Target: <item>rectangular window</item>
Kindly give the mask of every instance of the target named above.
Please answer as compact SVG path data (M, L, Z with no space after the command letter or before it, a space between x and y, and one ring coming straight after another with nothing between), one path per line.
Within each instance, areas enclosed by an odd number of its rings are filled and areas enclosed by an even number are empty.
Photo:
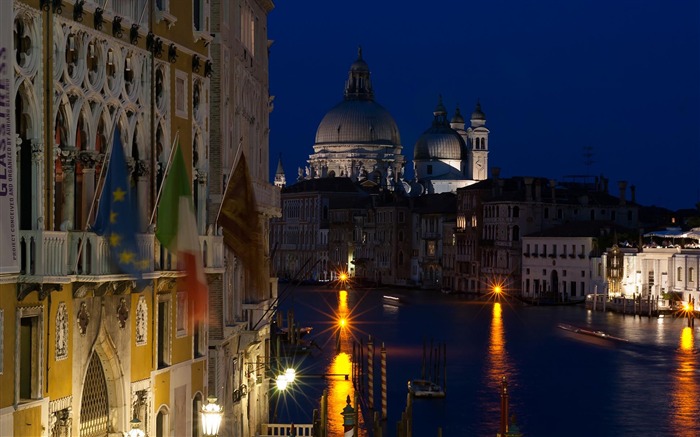
M570 281L570 286L571 296L574 297L577 295L576 292L576 282L574 281Z
M188 312L187 297L185 292L177 292L177 329L176 336L179 338L187 335L188 316Z
M431 241L433 240L427 242L427 246L426 253L427 251L427 256L435 256L436 249L435 245L435 241Z
M176 72L175 85L175 111L177 116L181 118L188 118L187 95L188 90L187 87L187 73L177 70Z
M404 213L403 211L399 211L398 214L398 219L399 223L404 223L405 217L404 218Z
M42 330L43 322L41 305L34 307L17 308L16 354L15 359L15 398L16 402L42 398L42 375L43 339Z
M580 282L580 292L581 296L584 296L585 294L585 284L582 280L582 282Z
M158 368L163 368L168 367L171 363L171 307L170 296L159 296L158 309L157 344L158 364Z

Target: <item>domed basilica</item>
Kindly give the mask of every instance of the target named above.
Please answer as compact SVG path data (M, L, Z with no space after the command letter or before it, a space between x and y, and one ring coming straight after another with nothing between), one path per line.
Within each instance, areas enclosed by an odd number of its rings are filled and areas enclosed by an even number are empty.
M299 168L298 181L306 179L332 177L348 177L354 181L367 181L390 190L401 191L411 195L431 193L453 192L458 188L486 179L488 156L488 130L485 126L485 117L478 103L471 117L471 126L465 129L465 122L458 107L450 122L441 98L435 110L432 126L423 133L415 144L413 160L415 179L409 182L404 179L405 158L402 154L399 130L391 114L374 99L369 67L362 57L362 51L360 47L357 60L351 65L345 86L344 100L328 111L320 122L316 135L313 154L309 156L307 169Z

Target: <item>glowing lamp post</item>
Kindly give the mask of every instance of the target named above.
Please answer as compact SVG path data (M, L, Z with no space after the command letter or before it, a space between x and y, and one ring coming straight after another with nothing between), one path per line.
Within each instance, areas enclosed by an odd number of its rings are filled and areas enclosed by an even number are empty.
M130 423L131 423L131 428L128 433L128 437L145 437L145 433L141 428L140 430L141 421L137 418L133 418Z
M202 407L201 412L202 431L204 436L209 437L213 437L217 436L221 423L223 415L223 409L221 405L216 404L217 397L208 397L208 403Z

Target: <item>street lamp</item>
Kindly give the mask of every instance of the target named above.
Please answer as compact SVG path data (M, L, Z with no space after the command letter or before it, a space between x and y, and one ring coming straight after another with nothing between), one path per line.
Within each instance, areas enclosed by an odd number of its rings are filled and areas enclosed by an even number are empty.
M217 398L210 395L207 400L207 404L202 407L201 412L202 431L204 436L209 437L213 437L217 436L221 423L223 415L223 409L221 405L216 404Z
M145 432L141 429L140 428L141 422L138 418L134 417L131 421L131 428L128 433L128 437L145 437Z

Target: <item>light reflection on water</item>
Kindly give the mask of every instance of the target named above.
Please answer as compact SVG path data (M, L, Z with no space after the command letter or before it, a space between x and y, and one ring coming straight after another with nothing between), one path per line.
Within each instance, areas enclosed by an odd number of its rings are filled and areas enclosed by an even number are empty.
M352 354L353 342L352 323L349 317L350 313L348 305L348 291L341 289L338 293L338 306L336 312L339 322L336 333L339 337L340 345L340 350L336 352L326 371L328 375L328 436L342 436L344 432L344 419L341 413L347 404L347 399L349 395L352 406L356 408L354 398L355 394L351 379L346 380L342 375L352 375Z
M681 436L690 436L695 434L692 430L700 419L700 394L698 377L697 373L698 365L697 361L698 357L694 345L693 331L690 327L686 327L681 331L680 342L677 354L678 367L674 375L674 385L672 398L671 400L675 413L673 417L672 425L676 435Z
M340 373L337 369L351 366L352 340L374 338L386 343L388 352L388 418L385 435L391 436L406 404L406 381L419 375L423 339L432 337L446 339L448 395L444 400L429 400L414 403L414 435L436 435L437 426L443 427L443 435L495 435L498 429L500 378L505 375L509 379L511 412L517 415L518 424L525 435L609 436L674 435L700 436L700 353L698 349L699 328L686 329L684 321L671 317L660 319L588 311L582 307L523 307L509 303L476 302L427 292L388 290L401 298L400 306L385 305L381 297L387 290L349 291L343 300L338 290L304 290L296 297L297 319L314 326L332 326L335 316L345 315L351 319L347 330L341 337L341 354L336 353L335 329L314 331L315 339L324 347L307 360L307 365L319 364L317 372ZM301 405L300 414L317 408L318 394L322 388L328 388L329 435L342 435L342 411L348 394L354 399L351 383L341 378L334 378L304 389L310 393L308 404ZM562 323L601 331L630 341L618 342L578 336L565 336L557 326ZM375 392L379 391L379 354L375 358Z

